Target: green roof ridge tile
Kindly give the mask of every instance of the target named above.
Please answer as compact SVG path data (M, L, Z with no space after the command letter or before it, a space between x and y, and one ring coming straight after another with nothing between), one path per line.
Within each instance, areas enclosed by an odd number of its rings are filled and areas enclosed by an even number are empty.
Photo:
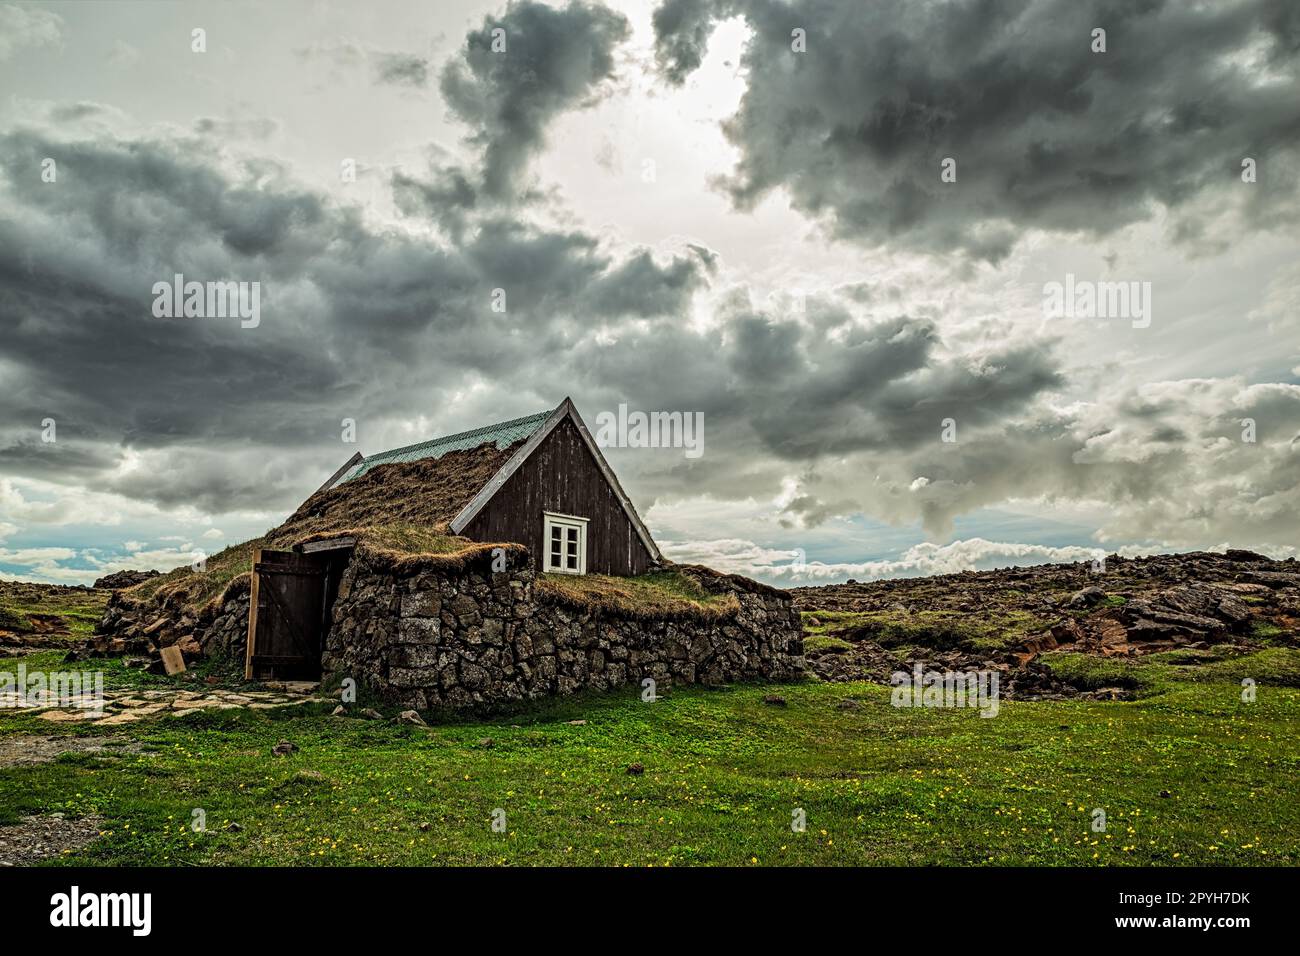
M519 440L530 436L543 424L554 410L541 412L494 424L439 437L378 453L365 458L346 473L337 483L335 487L366 473L373 467L392 462L407 462L430 458L437 458L450 451L472 449L492 440L501 450Z

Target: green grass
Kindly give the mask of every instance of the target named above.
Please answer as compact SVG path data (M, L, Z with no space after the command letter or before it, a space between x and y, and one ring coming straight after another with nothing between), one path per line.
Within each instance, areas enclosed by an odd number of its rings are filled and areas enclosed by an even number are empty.
M805 636L825 635L845 628L862 624L869 618L865 612L822 611L800 611Z
M804 645L806 651L851 651L854 646L851 642L823 634L814 634L805 638Z
M107 690L140 688L159 689L186 689L200 692L209 688L204 679L214 676L223 689L238 689L248 683L243 680L243 663L232 659L203 659L188 666L187 672L193 677L172 677L161 674L151 674L144 668L126 666L126 657L92 658L74 662L65 661L66 652L61 649L28 654L20 658L0 658L0 672L14 672L20 659L25 664L29 673L37 671L49 672L78 670L103 673L104 685ZM5 720L22 720L27 718L12 712L0 710L0 728ZM51 725L42 721L41 725L48 729Z
M29 631L33 627L27 615L12 607L5 604L0 604L0 629L18 632Z
M371 543L382 548L409 554L450 554L465 550L473 544L469 539L437 532L426 525L419 525L408 522L394 522L367 529L365 533Z
M0 823L31 813L101 814L105 836L57 862L76 864L537 864L672 865L1023 864L1300 864L1300 803L1294 800L1300 694L1293 684L1298 652L1271 650L1200 664L1104 662L1097 679L1147 671L1145 696L1134 702L1002 702L998 717L984 720L973 710L903 710L889 706L889 688L867 684L789 684L777 688L787 707L765 705L771 686L740 686L721 691L681 687L655 703L642 703L637 690L551 702L507 717L423 728L329 716L327 704L310 711L224 711L117 726L113 734L144 743L145 752L67 757L51 764L0 768ZM30 715L3 714L0 734L64 732ZM1239 672L1260 682L1255 703L1242 702ZM274 758L269 749L284 738L301 748L288 758ZM1091 810L1105 808L1108 832L1090 832ZM206 811L207 833L189 829L195 808ZM791 813L807 813L807 833L791 832ZM495 808L506 811L506 833L490 828ZM641 777L625 773L634 761L645 766Z
M918 647L941 650L956 649L992 652L1016 645L1033 634L1040 632L1055 623L1024 611L999 609L977 615L953 610L919 611L907 614L897 610L858 612L803 612L806 633L813 636L824 635L832 636L851 630L857 632L854 639L869 639L887 648ZM809 617L819 622L811 627L807 622Z
M251 573L252 555L255 549L268 546L263 538L230 546L215 554L207 557L202 572L196 572L186 565L146 581L125 592L130 599L144 603L170 595L179 595L182 605L196 609L222 593L234 578L245 573Z
M1120 687L1134 690L1141 696L1170 692L1185 683L1219 683L1240 685L1242 680L1249 678L1259 684L1277 687L1300 687L1300 650L1293 648L1267 648L1242 655L1229 645L1223 648L1206 651L1174 650L1139 658L1105 658L1075 653L1053 652L1042 655L1041 659L1060 677L1082 688Z
M101 619L109 596L107 591L34 585L0 581L0 629L23 633L46 630L32 616L45 617L56 630L63 630L76 637L83 637L90 634Z
M1274 623L1257 618L1252 621L1252 638L1269 644L1274 639L1287 633L1285 629Z
M721 615L739 608L734 595L709 593L695 580L676 570L666 570L630 577L589 574L578 576L555 573L544 573L538 577L538 590L551 592L581 606L613 608L635 614L656 616L680 613L710 617Z

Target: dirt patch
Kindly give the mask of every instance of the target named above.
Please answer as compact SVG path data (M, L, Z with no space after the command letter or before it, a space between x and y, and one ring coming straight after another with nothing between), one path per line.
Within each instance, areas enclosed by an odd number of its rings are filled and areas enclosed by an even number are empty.
M80 850L98 838L101 832L102 817L94 816L68 820L61 813L39 816L26 816L17 824L0 827L0 866L30 866L68 851Z
M116 737L83 737L48 735L25 735L0 738L0 767L38 764L51 762L64 753L94 753L109 756L120 754L140 752L143 746L140 742Z

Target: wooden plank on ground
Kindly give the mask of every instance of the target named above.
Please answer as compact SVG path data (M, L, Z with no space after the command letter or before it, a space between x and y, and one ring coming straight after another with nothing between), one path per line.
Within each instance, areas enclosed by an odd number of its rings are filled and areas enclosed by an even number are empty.
M173 646L163 647L160 652L166 674L173 675L185 671L186 667L182 653L178 646L172 645Z

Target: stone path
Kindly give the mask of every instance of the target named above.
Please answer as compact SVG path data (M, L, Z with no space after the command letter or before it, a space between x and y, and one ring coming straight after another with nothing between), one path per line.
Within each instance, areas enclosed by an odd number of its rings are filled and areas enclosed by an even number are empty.
M137 689L105 691L101 702L90 695L71 698L56 705L32 706L16 691L0 691L0 714L7 710L37 713L41 719L56 723L77 723L88 722L104 726L122 725L151 717L179 716L203 709L270 709L328 700L314 694L318 684L303 682L286 682L263 689L235 691L216 689L201 691L185 689Z

